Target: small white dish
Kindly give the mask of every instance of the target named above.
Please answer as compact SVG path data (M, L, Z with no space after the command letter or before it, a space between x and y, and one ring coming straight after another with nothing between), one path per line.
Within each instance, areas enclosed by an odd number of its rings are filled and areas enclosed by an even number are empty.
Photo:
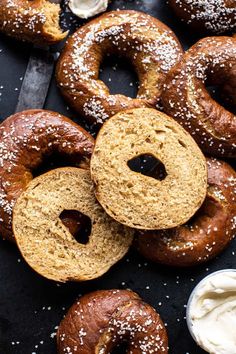
M219 275L222 275L222 280L228 280L229 280L230 276L235 279L234 290L236 295L236 290L235 286L236 282L236 276L235 278L236 269L223 269L210 274L201 280L198 284L193 290L190 296L187 304L186 315L186 319L188 328L191 335L195 342L203 349L209 353L214 354L236 354L236 346L233 351L227 351L219 349L215 350L209 349L201 338L199 338L199 335L196 335L196 323L194 326L194 320L192 317L192 310L196 311L197 299L201 299L200 294L203 298L204 291L202 290L207 289L207 285L212 284L212 282L219 280ZM213 294L218 295L221 306L227 304L228 297L226 296L226 301L224 302L222 299L223 289L219 288L213 289L216 291L212 291ZM217 299L209 295L208 300L206 297L205 303L202 303L202 308L211 309L212 305ZM226 282L226 288L225 292L227 296L228 292L234 292L228 287L229 283ZM218 331L217 341L219 339L223 341L223 336L220 336ZM212 309L214 310L217 308L215 305ZM206 294L210 294L210 290L208 293L206 290ZM235 329L235 339L236 337L236 327ZM228 275L224 278L224 274ZM207 339L205 343L209 343ZM206 332L206 339L207 337L207 330ZM207 327L211 329L211 326ZM235 319L236 322L236 316Z
M108 0L69 0L69 7L72 12L77 16L84 19L87 19L103 12L107 10L108 4Z

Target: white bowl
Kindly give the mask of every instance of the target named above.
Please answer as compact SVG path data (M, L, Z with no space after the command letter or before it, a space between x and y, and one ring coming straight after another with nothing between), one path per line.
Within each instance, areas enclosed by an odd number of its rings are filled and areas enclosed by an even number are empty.
M198 341L194 333L193 328L193 323L190 315L191 311L191 306L195 296L199 288L205 283L206 283L209 278L213 277L217 274L222 273L229 273L236 272L236 269L224 269L212 273L207 276L201 280L193 290L191 294L190 295L187 305L186 312L186 316L187 326L191 335L194 340L200 347L206 351L206 348L202 347L200 343Z

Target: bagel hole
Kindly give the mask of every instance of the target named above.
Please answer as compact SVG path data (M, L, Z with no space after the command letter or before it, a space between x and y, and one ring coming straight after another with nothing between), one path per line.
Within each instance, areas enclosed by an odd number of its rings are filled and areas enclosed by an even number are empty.
M118 344L110 351L108 352L111 354L126 354L128 351L128 344L127 342L123 342Z
M32 171L33 178L34 178L45 173L57 168L66 167L79 167L81 161L77 159L79 158L73 158L73 156L64 155L56 152L54 152L51 154L43 157L43 159L40 164L37 165Z
M227 95L223 92L221 84L217 86L206 86L206 88L212 99L222 106L224 108L235 115L236 115L236 102L233 102L232 98L228 95Z
M124 95L131 98L135 98L137 97L139 81L136 73L133 67L127 59L122 58L118 58L114 56L106 56L101 64L100 68L100 72L99 79L103 81L109 89L111 95L119 94Z
M135 157L133 158L127 162L128 167L133 171L160 181L164 180L167 176L167 173L164 164L158 159L154 156L150 154L142 154Z
M186 227L191 230L192 229L194 229L194 227L199 225L203 219L208 219L213 220L219 209L219 206L217 201L213 198L209 196L207 196L203 204L202 205L194 215L189 219L187 223L185 223L185 227Z
M89 237L91 233L92 226L91 219L87 216L80 212L76 210L63 210L60 215L59 217L62 222L67 228L73 236L78 243L86 245L89 241Z

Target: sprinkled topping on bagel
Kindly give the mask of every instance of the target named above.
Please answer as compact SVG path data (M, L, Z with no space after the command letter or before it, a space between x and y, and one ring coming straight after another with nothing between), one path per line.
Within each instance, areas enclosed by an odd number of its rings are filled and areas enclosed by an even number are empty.
M155 106L158 102L164 79L167 73L181 57L182 53L181 47L172 31L162 23L148 15L140 12L132 11L116 11L104 15L92 21L78 30L69 40L59 60L57 68L57 79L62 92L68 100L70 104L87 118L101 124L108 118L124 108L154 105ZM128 59L134 66L139 77L140 83L137 99L132 99L122 95L111 95L108 88L99 78L99 70L102 59L108 54L115 54L120 55Z
M86 354L93 352L101 354L110 353L115 347L123 342L128 343L130 353L137 352L144 354L168 354L168 347L166 331L163 323L160 317L152 307L141 300L136 293L126 290L107 290L90 293L84 296L70 308L68 313L60 324L57 335L58 349L60 354L67 353L75 354L80 352ZM86 351L87 347L91 351ZM88 315L90 319L88 322Z
M3 237L12 240L13 236L11 228L12 226L12 210L15 204L17 198L26 187L29 182L33 177L33 171L42 163L44 156L56 152L67 155L68 158L74 154L78 162L86 161L91 155L93 147L93 138L84 130L76 124L67 118L57 113L43 110L28 110L14 115L5 120L0 126L0 230Z
M221 33L232 30L235 30L236 26L236 4L234 0L170 0L170 3L183 20L186 20L188 24L201 25L202 23L206 30L217 33Z
M196 140L200 146L206 153L215 156L236 157L236 116L212 99L204 85L222 85L223 91L226 85L228 88L227 97L231 96L233 101L235 100L236 58L236 40L231 37L211 37L202 39L198 42L186 52L183 59L169 72L163 93L162 101L166 112L174 118L186 128Z
M47 45L55 43L63 39L68 33L63 33L59 25L59 19L60 7L58 4L52 3L46 0L39 1L17 0L0 0L0 30L18 39L24 40L43 45Z
M25 27L26 27L32 31L35 32L38 24L44 24L46 21L46 17L44 12L43 9L33 8L35 7L29 6L23 11L19 11L16 15L15 18L12 22L11 20L11 25L13 26L12 31L14 32L23 33ZM15 10L18 5L18 1L12 0L7 0L6 3L6 8L9 12L11 11L15 11ZM7 20L3 22L3 27L7 26L10 23ZM28 22L24 23L26 14L28 16L30 15ZM22 27L23 24L24 27Z

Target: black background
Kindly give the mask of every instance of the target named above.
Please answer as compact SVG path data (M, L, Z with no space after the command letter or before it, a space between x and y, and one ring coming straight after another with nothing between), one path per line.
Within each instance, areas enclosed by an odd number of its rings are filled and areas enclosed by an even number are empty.
M91 282L61 285L45 280L30 269L20 255L15 246L0 240L0 354L28 354L35 353L52 354L56 353L55 330L66 311L79 295L98 289L123 288L130 288L139 293L144 300L154 306L161 315L167 326L169 336L170 354L199 354L204 353L192 340L187 329L185 319L185 307L191 291L199 280L211 272L225 268L234 268L236 264L235 254L234 254L236 242L232 242L229 248L218 258L204 265L189 269L175 269L164 267L150 263L141 257L133 250L120 262L101 278ZM17 99L31 49L30 45L21 43L0 35L0 115L1 121L14 112ZM111 3L110 9L125 8L141 10L158 18L171 27L180 39L184 47L188 47L198 39L197 35L191 34L191 30L183 26L175 17L164 0L124 1L118 0ZM108 85L113 93L121 92L134 97L136 90L135 78L131 69L122 63L118 63L117 71L112 68L117 64L114 60L106 60L101 73L101 77ZM62 113L84 124L76 114L68 110L56 87L54 80L52 80L45 107ZM62 22L65 26L69 23L72 30L81 23L68 14Z

